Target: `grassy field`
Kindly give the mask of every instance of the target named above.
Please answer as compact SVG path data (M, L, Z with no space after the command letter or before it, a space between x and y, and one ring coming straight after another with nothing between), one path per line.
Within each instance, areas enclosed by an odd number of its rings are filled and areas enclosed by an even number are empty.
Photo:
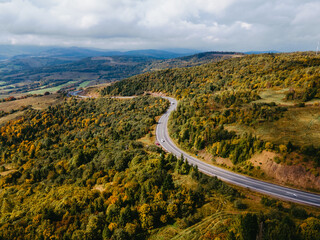
M31 97L24 99L14 100L16 101L2 102L0 104L0 110L7 112L11 111L12 110L16 110L22 107L22 106L26 106L30 105L35 109L41 110L46 108L49 106L57 104L62 101L61 98L57 98L59 94L50 94L50 95L35 97Z
M4 81L0 81L0 98L6 98L11 96L18 97L24 96L28 94L44 94L45 92L49 92L54 93L60 90L60 89L68 87L85 88L94 80L87 80L93 77L89 74L83 74L75 73L75 76L71 73L66 73L68 74L63 74L59 75L59 74L53 75L56 77L52 79L52 76L46 77L44 76L42 79L44 82L42 86L36 85L32 88L32 83L30 86L30 82L26 81L13 84L9 84ZM65 80L66 79L75 79L69 81L66 83L61 84L57 86L51 87L50 84L56 80L61 80L61 79ZM26 90L19 91L22 87ZM104 85L101 85L101 89ZM28 91L28 89L31 85L31 87ZM34 90L29 91L31 89Z
M78 88L84 88L88 86L91 81L86 81L84 82L83 82L80 84Z
M226 125L227 130L232 130L240 134L245 132L249 132L259 137L264 140L274 142L278 144L286 144L290 140L293 144L301 146L306 145L310 145L312 144L317 147L320 147L320 108L316 106L310 106L303 108L289 108L287 112L284 115L284 117L277 121L264 123L259 124L252 127L241 125Z
M286 93L289 89L269 89L261 92L260 92L259 96L262 98L260 99L252 102L255 103L263 103L261 102L268 103L274 102L278 105L281 105L292 106L298 103L299 102L291 101L285 101ZM310 104L319 103L320 101L319 99L314 99L307 102L306 103L306 104Z
M16 112L12 114L10 114L0 118L0 125L2 125L6 123L11 120L15 119L23 115L24 111L18 111L20 112Z
M50 95L34 97L30 97L25 99L21 99L13 101L5 102L1 102L0 105L0 110L7 112L9 112L12 110L18 110L18 111L0 118L0 125L4 124L9 121L17 118L23 115L24 111L20 111L19 109L25 106L27 106L31 105L33 109L41 110L45 109L49 106L55 105L58 104L63 101L63 99L58 97L60 95L56 94L50 94Z
M10 96L18 97L23 96L29 94L42 94L46 92L50 92L53 93L58 91L62 88L64 88L76 83L81 83L76 85L76 87L81 88L85 88L92 82L87 79L92 79L91 76L92 75L75 73L75 75L69 73L67 74L60 74L62 75L56 74L55 78L43 76L39 76L45 83L41 87L36 84L33 86L34 83L30 83L29 81L23 81L18 83L12 84L7 83L4 81L0 81L0 98L6 98ZM51 87L49 85L56 80L60 80L61 79L75 79L69 81L66 83L57 86ZM26 87L31 87L32 91L28 91ZM26 90L19 91L22 87Z
M277 104L291 106L289 105L294 105L294 102L290 101L285 101L285 94L288 89L270 89L263 91L258 95L262 98L260 100L254 101L254 103L258 103L262 102L269 103L274 102Z
M28 92L28 94L42 94L46 92L56 92L60 90L62 88L77 82L78 81L70 81L70 82L63 84L60 85L55 87L49 88L45 88L38 90Z
M86 81L89 79L95 80L100 76L96 73L88 73L80 72L82 73L76 72L72 72L71 70L71 72L53 73L46 76L40 76L42 77L44 81L48 81L51 82L56 80L60 80L69 79L75 81Z
M0 90L2 89L2 95L0 92L0 98L5 98L11 96L20 97L29 94L43 94L46 92L53 92L54 94L43 96L30 97L13 101L3 102L0 103L0 110L5 112L9 112L13 110L18 111L12 114L7 115L1 118L0 119L0 124L3 124L22 115L23 111L20 111L21 108L31 105L33 109L41 110L45 109L50 106L60 103L63 99L57 97L60 95L55 93L62 88L78 82L79 81L71 81L67 83L54 87L46 88L48 86L41 86L40 89L28 92L21 93L15 94L6 94L6 90L4 88L10 86L14 87L16 85L9 85L1 86L1 80L0 82ZM91 81L85 81L80 84L79 87L84 87L88 85Z
M85 88L84 92L81 94L88 96L96 97L100 96L100 91L105 88L105 87L110 86L111 83L101 83L103 84L93 85Z
M11 96L17 97L22 96L28 94L24 92L13 93L12 91L14 91L18 90L22 87L24 87L30 83L26 82L22 82L11 84L3 82L2 83L4 84L0 84L0 99L3 98L5 98Z
M5 86L1 86L0 89L3 91L8 91L12 89L6 89L4 88L11 87L15 87L15 85L6 85L2 84Z

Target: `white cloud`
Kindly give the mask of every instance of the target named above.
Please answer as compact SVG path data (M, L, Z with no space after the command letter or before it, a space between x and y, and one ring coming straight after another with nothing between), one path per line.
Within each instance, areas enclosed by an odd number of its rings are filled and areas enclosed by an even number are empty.
M252 28L252 24L251 24L244 22L238 21L237 23L239 24L241 28L248 30L250 30Z
M318 14L320 10L320 2L316 0L286 0L280 1L270 0L166 0L41 0L0 0L0 43L59 45L72 45L111 48L131 49L142 48L161 48L182 47L213 50L238 50L236 51L273 49L284 50L310 50L320 39L319 27L320 21Z

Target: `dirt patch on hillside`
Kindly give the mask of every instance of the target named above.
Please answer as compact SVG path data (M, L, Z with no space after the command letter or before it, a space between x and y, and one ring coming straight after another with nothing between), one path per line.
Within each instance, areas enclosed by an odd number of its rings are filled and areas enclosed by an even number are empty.
M16 112L12 114L10 114L0 118L0 126L12 120L16 119L20 117L24 114L25 111L18 111L20 112Z
M260 169L269 177L274 178L275 182L279 183L298 187L306 189L313 189L320 190L320 176L316 177L314 173L307 170L306 167L301 164L298 164L290 166L281 163L277 163L273 160L277 155L279 158L279 155L273 152L263 151L262 153L256 154L249 161L256 167L260 166ZM320 171L320 168L317 168L317 171Z
M212 163L213 156L211 156L213 155L209 153L204 150L202 150L198 152L198 156L207 162L211 162Z
M5 171L0 172L0 176L5 176L16 171L17 171L15 167L13 166L15 165L9 164L5 164L0 167L5 167Z
M209 153L204 150L200 150L202 151L199 151L198 156L204 160L204 162L211 164L215 163L214 162L219 165L224 166L224 165L231 168L232 167L234 166L230 159L226 158L218 157L213 157L213 155Z
M18 170L6 170L8 171L1 172L0 175L1 176L5 176Z
M59 94L51 94L44 96L28 97L24 99L20 99L13 101L4 102L0 103L0 110L7 112L9 112L12 110L17 110L23 107L31 105L34 109L38 110L42 110L47 108L49 106L53 106L57 104L62 102L63 99L59 97Z
M107 82L109 83L103 83L96 85L90 85L85 88L84 89L80 94L82 96L84 96L92 98L96 98L101 97L101 96L100 92L106 87L111 85L113 83Z
M155 97L164 97L168 96L168 94L161 92L145 92L145 94L148 94Z
M103 184L98 184L92 187L94 188L91 189L96 190L102 192L106 189L105 188Z
M231 168L234 166L234 165L231 160L227 158L226 158L219 157L215 158L216 163L220 165L225 165Z

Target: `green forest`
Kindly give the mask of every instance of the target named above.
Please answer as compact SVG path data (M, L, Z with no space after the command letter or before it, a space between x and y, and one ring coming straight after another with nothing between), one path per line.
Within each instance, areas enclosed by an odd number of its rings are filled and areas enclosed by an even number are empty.
M66 98L62 103L43 110L26 109L24 115L1 126L0 145L0 239L113 239L166 239L289 240L320 239L320 216L318 210L257 195L227 184L214 177L208 177L182 158L178 158L164 151L153 142L146 144L141 139L145 137L154 138L154 127L159 116L165 112L170 103L164 99L147 95L126 99L102 97L95 99ZM170 134L183 148L194 153L204 150L215 156L230 158L234 164L242 164L253 155L264 150L279 152L285 158L291 151L301 154L317 168L319 164L320 148L312 145L301 145L291 142L278 143L263 140L251 133L240 134L228 130L228 125L237 124L252 127L281 120L293 109L318 108L308 101L317 99L320 95L320 58L308 53L270 54L242 57L190 68L162 70L137 76L114 83L102 90L102 95L141 95L146 92L163 92L180 100L177 110L170 117ZM261 91L274 87L284 88L284 101L292 104L287 106L276 102L262 102Z

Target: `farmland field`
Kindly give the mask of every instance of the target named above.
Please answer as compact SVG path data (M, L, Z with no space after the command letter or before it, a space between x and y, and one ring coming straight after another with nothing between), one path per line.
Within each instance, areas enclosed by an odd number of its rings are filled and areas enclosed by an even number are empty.
M82 82L79 86L79 88L84 88L88 86L91 81L86 81Z
M68 86L77 82L78 81L70 81L70 82L63 84L62 84L58 86L49 88L45 88L33 91L28 92L28 94L42 94L46 92L54 92L58 91L62 88Z

